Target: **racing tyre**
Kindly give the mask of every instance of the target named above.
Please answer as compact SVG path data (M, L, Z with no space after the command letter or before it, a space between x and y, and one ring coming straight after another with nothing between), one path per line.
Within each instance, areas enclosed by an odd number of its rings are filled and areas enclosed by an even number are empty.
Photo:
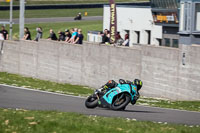
M129 96L126 94L122 94L121 96L117 96L114 100L111 106L112 109L115 110L125 110L126 106L130 103L131 99L130 96Z
M97 95L93 95L91 96L90 96L86 99L85 104L86 107L89 108L96 108L98 105L98 100L96 96Z

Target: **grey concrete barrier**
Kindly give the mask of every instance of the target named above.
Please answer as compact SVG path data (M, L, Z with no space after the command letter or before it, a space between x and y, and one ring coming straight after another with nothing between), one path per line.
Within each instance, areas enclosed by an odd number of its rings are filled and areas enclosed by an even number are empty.
M174 48L160 47L143 45L130 48L126 47L116 47L85 42L83 45L78 45L61 42L45 40L38 41L40 42L28 41L5 41L4 52L0 61L0 71L5 72L14 73L36 78L64 83L68 83L88 86L98 88L108 80L110 79L117 80L121 78L131 80L138 78L142 80L144 84L143 88L141 90L142 96L158 97L176 100L200 100L200 46L196 45L188 46L182 46L178 49ZM185 53L185 65L182 64L183 53Z

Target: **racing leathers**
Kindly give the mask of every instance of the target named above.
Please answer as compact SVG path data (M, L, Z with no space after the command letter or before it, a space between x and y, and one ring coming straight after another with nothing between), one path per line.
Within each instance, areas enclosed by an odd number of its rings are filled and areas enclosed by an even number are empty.
M110 80L104 85L99 89L98 90L98 91L106 93L108 91L118 86L118 84L126 84L132 85L131 84L136 86L138 85L136 85L132 82L130 81L126 81L122 79L121 80L120 78L119 83L115 82L117 81L111 80ZM138 91L138 89L136 89L136 96L135 94L133 101L132 99L131 104L133 104L134 105L138 99L139 99L140 95Z

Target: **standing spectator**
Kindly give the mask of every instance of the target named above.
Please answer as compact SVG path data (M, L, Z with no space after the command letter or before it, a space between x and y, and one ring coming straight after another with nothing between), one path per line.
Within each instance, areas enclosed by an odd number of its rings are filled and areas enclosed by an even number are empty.
M104 43L109 42L109 38L108 35L109 31L106 29L105 29L103 34L101 34L102 38L102 43Z
M43 28L39 27L37 28L36 29L37 33L36 36L35 41L39 41L39 39L41 39L43 34L42 29Z
M120 46L122 45L124 41L121 37L120 32L117 32L116 37L116 43L119 47Z
M24 36L23 40L31 40L31 34L28 28L26 26L24 29Z
M0 32L0 41L5 39L4 38L4 37L1 31Z
M0 32L3 34L4 40L8 40L8 32L5 28L5 26L1 26L1 31Z
M82 30L80 29L78 29L78 36L75 41L74 43L79 44L83 44L83 41L84 37L82 33Z
M125 46L129 46L129 34L126 34L125 37L125 39L122 45Z
M3 49L4 37L2 33L2 31L0 31L0 54L3 54Z
M65 29L65 37L66 35L65 41L68 42L72 36L68 29Z
M116 36L116 40L121 39L121 37L120 32L117 32Z
M56 35L52 29L50 29L50 34L48 38L48 40L52 40L57 41L58 40Z
M107 34L108 42L110 42L110 31L108 29Z
M78 29L76 28L72 29L74 28L71 29L72 35L72 36L68 42L69 43L74 43L74 42L76 39L78 35Z
M58 41L65 41L65 37L66 37L64 32L60 31L58 31L58 35L59 35Z

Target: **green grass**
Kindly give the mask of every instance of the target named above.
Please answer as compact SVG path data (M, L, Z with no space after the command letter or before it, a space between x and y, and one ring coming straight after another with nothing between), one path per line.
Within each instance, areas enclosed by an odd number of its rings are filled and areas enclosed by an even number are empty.
M110 118L94 116L90 116L82 115L75 113L67 113L51 111L35 111L7 109L0 109L0 132L17 133L134 133L190 133L199 133L200 129L199 126L188 126L172 124L147 122L133 120L118 118Z
M38 10L26 10L25 13L25 18L42 18L59 17L74 17L80 12L84 15L85 12L88 12L88 16L103 16L103 8L90 8L86 9L54 9ZM7 11L4 11L0 10L0 18L3 19L9 19L9 13L11 12ZM19 12L18 10L14 10L13 13L13 18L19 18Z
M19 75L6 73L7 72L0 72L0 84L4 84L16 86L29 88L47 91L60 93L64 94L79 95L83 96L87 96L93 93L93 90L90 88L82 86L77 85L63 84L47 81L36 79L25 77L23 77ZM137 104L140 105L144 105L158 107L166 108L179 109L183 110L196 111L200 112L200 101L173 101L161 99L151 98L142 97L138 100Z
M42 90L46 91L55 92L66 94L76 95L76 96L80 95L83 96L87 96L94 92L93 91L91 88L77 85L65 84L58 83L47 81L36 79L25 77L23 77L19 75L13 74L9 74L4 72L0 72L0 84L14 85L14 86L30 88L35 89Z
M108 3L109 0L33 0L35 1L31 0L27 0L26 6L27 5L35 5L50 4L83 4L98 3ZM150 1L148 0L116 0L114 1L118 3L123 2L130 2L145 1ZM9 3L5 2L0 2L0 5L9 5ZM13 2L14 5L19 5L19 2L14 0L14 4Z
M178 109L183 110L196 111L200 112L200 101L171 101L166 99L162 99L150 98L142 97L142 98L138 100L137 104L141 105L145 105L157 107L166 108Z
M43 23L31 24L27 24L24 26L28 27L31 33L32 37L32 39L34 39L36 35L36 30L34 29L39 26L43 28L43 39L48 38L49 34L49 29L53 29L57 35L58 30L63 31L66 29L75 28L81 28L83 32L84 38L84 40L87 40L87 32L91 30L92 31L102 31L103 27L103 22L101 21L77 21L75 22L70 22L54 23ZM16 23L13 27L13 37L14 39L18 39L19 37L19 25L17 24ZM6 27L7 29L9 28L7 27Z

